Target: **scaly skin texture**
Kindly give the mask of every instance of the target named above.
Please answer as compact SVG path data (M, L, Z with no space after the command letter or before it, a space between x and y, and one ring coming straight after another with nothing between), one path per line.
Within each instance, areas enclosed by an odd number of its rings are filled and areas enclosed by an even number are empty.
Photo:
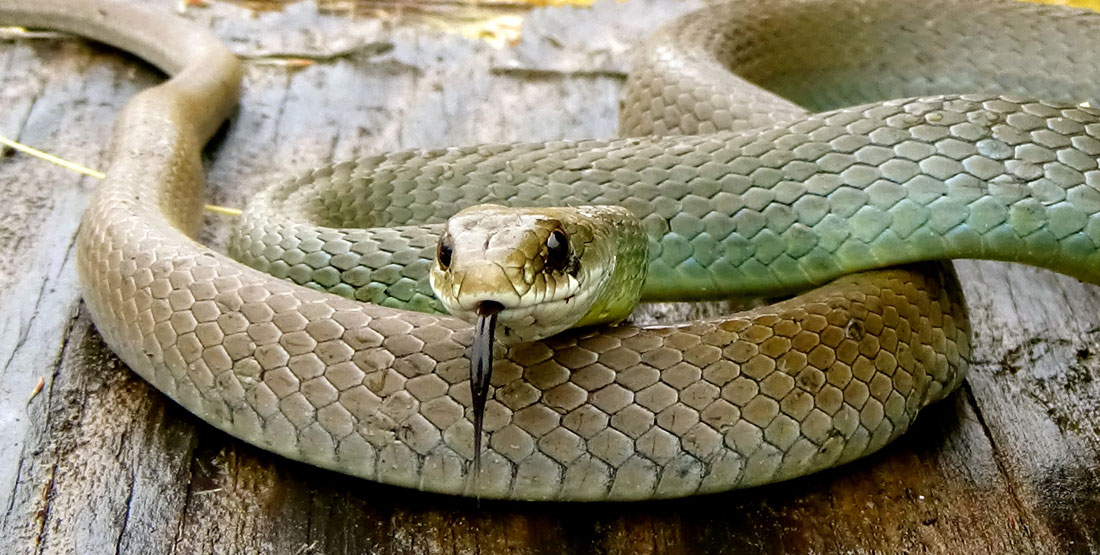
M773 482L830 467L875 451L905 431L921 407L943 397L962 381L969 350L967 325L954 274L936 263L851 275L794 299L733 316L678 325L588 330L500 350L484 427L489 434L479 477L468 476L473 444L468 384L470 325L453 318L360 303L291 284L241 265L188 239L201 205L200 147L236 101L237 63L211 35L169 15L97 1L17 0L0 4L0 23L56 27L103 40L148 58L177 76L131 101L116 127L114 159L85 216L78 241L79 269L89 310L105 340L130 367L200 418L246 441L301 461L378 481L434 491L522 499L632 499L681 496ZM816 283L852 269L952 254L1021 259L1096 281L1098 111L1064 104L994 96L998 92L1031 93L1057 101L1085 99L1097 81L1095 33L1094 15L1018 4L847 2L747 2L698 14L674 24L650 45L626 104L649 103L652 119L629 112L624 127L630 133L717 132L696 137L473 147L386 155L318 171L295 186L272 189L235 243L253 262L318 288L341 288L331 277L355 276L342 290L378 301L377 291L427 307L431 303L421 287L436 242L424 227L379 231L308 230L314 216L327 225L437 223L459 207L486 201L615 203L638 212L651 238L648 298L679 297L682 284L710 297L744 285L747 293ZM895 101L815 116L716 68L715 59L814 108L902 93L933 94L974 84L987 94ZM342 185L349 179L372 185L356 189ZM866 55L840 57L846 47ZM344 269L354 257L365 266Z

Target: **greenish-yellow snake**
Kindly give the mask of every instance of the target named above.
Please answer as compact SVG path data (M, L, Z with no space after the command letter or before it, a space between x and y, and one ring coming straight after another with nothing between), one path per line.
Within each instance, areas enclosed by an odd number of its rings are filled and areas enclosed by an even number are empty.
M904 432L923 406L948 394L963 378L969 354L968 326L953 272L935 262L842 276L891 265L958 257L1012 260L1046 267L1100 284L1100 111L1079 104L1100 98L1100 16L1082 11L1004 2L820 0L745 1L705 9L664 27L641 48L626 91L622 140L481 146L386 154L318 170L260 195L233 241L233 250L263 274L191 240L202 204L201 147L234 108L240 79L238 61L208 31L157 10L105 1L0 0L0 24L58 28L111 44L143 57L174 77L134 98L119 117L108 175L90 203L78 237L79 271L88 308L101 335L127 365L200 418L250 443L294 459L372 480L438 492L518 499L617 500L682 496L775 482L831 467L875 451ZM475 456L469 380L471 324L453 317L404 309L440 309L427 286L444 220L460 209L482 203L530 206L618 205L637 216L648 239L649 261L642 299L688 299L823 287L781 303L726 317L660 326L599 326L499 348L484 422L487 440L479 474L471 476ZM557 257L553 228L538 237L552 272L577 270Z

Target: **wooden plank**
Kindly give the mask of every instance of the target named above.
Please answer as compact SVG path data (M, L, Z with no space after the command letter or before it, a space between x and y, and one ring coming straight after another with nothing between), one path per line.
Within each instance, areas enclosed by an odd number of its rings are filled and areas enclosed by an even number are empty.
M92 181L23 156L0 156L0 253L0 311L0 430L0 552L240 553L573 553L820 552L1051 553L1100 551L1100 436L1095 420L1100 398L1100 289L1043 271L1003 263L959 263L976 331L974 368L962 391L924 413L912 431L877 455L819 475L753 490L668 502L580 505L479 502L385 487L308 467L255 449L200 422L127 371L103 345L80 306L70 245ZM318 14L307 4L259 16L226 4L188 10L187 15L212 26L239 53L252 58L277 52L315 58L318 63L298 70L251 61L241 111L209 152L213 201L237 207L262 185L319 164L379 151L477 142L613 136L617 98L629 46L660 21L690 5L637 0L599 3L592 11L549 9L532 14L520 45L503 49L425 25ZM8 77L0 88L0 131L74 160L101 166L105 139L113 114L133 93L159 79L148 67L98 46L62 41L0 43L0 66ZM203 237L214 245L224 242L225 218L210 216ZM30 404L26 401L41 376L47 386ZM153 0L173 10L175 1Z

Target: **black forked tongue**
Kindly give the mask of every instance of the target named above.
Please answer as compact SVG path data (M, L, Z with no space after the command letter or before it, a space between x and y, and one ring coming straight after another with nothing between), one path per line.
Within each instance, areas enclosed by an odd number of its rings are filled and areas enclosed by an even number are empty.
M497 317L503 306L499 303L491 301L482 301L477 306L477 318L471 356L471 389L474 423L474 467L473 474L475 481L480 473L480 462L483 422L493 365L493 350L494 334Z

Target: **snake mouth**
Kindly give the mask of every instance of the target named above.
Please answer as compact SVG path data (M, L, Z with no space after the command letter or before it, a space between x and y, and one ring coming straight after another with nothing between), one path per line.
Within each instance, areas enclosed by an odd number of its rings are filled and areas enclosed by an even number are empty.
M480 462L483 422L493 364L493 344L497 317L504 308L501 303L493 301L482 301L476 304L476 315L475 334L472 347L470 377L474 427L474 477L480 473Z
M556 312L568 312L568 307L576 302L577 292L572 292L567 296L561 298L541 300L536 303L501 308L499 318L502 324L529 326L538 325L553 325L549 322L545 321L549 315L552 319Z

